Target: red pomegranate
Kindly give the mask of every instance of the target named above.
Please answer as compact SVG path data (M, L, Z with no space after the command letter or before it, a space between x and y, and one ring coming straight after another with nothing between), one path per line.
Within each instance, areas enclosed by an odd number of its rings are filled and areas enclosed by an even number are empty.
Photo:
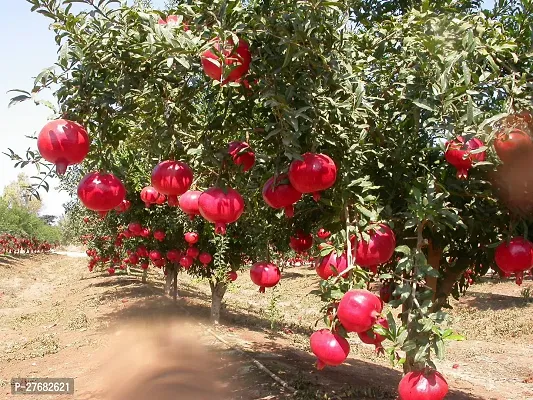
M468 170L472 168L474 162L480 162L485 160L486 156L486 152L472 154L471 151L478 149L484 146L484 144L481 140L474 138L465 143L465 139L461 136L457 136L453 141L446 142L445 160L457 169L457 179L466 179L468 176Z
M170 261L173 262L178 262L179 259L183 256L182 252L176 249L171 249L173 250L169 250L166 254L166 258Z
M522 130L518 129L511 129L510 131L504 130L498 133L494 143L494 147L499 158L505 163L509 163L519 158L530 156L533 152L533 142L528 134Z
M122 203L115 207L115 211L118 213L123 213L127 211L131 208L131 202L127 200L123 200Z
M156 250L153 250L149 252L149 256L150 260L155 263L156 262L162 259L162 256L160 252Z
M375 323L382 310L382 304L379 298L368 290L357 289L346 292L340 302L338 307L337 314L340 321L344 328L349 332L354 332L358 333L368 331Z
M142 228L143 229L140 223L136 222L131 222L128 226L128 230L133 234L136 236L140 236L142 232Z
M362 267L370 269L376 275L378 265L385 263L391 258L396 247L396 239L393 231L386 224L379 224L378 228L367 231L370 237L367 243L361 236L355 245L355 238L352 238L352 243L353 249L352 253L355 258L355 263Z
M255 162L255 154L247 142L234 141L229 143L228 148L228 153L232 158L235 164L243 167L243 171L245 172L252 168Z
M322 329L311 334L310 343L312 352L314 353L318 360L316 365L318 370L322 369L326 366L337 366L342 364L348 356L350 351L350 346L348 342L344 337L332 332L328 329Z
M387 303L390 301L394 288L393 284L389 282L385 283L384 283L380 289L379 294L380 299L385 303Z
M198 203L199 198L202 193L201 191L189 190L179 197L179 205L180 209L188 215L192 221L196 215L200 215Z
M164 204L167 200L166 196L165 195L160 193L158 197L155 202L155 204L160 205Z
M320 192L333 186L336 180L337 168L335 164L331 158L324 154L306 153L302 155L303 160L293 160L290 166L288 175L290 182L295 189L302 193L312 193L316 202L320 199Z
M317 236L322 239L327 239L331 234L330 232L325 230L324 228L320 228L317 232Z
M187 270L193 265L194 261L195 260L191 257L187 255L185 255L180 258L179 262L182 267Z
M114 275L115 273L115 268L111 267L110 266L107 270L108 274L110 275Z
M199 199L199 210L201 215L210 222L215 223L215 232L224 236L226 232L226 224L236 222L240 217L244 210L244 201L240 194L235 190L227 187L226 191L220 188L213 187L203 192Z
M317 273L322 279L326 280L333 276L337 276L338 274L343 272L347 267L347 260L346 253L344 253L340 256L337 256L337 252L334 250L329 254L324 256L316 260L316 265L315 269ZM344 277L347 277L345 273Z
M410 372L405 375L400 382L398 387L399 397L400 400L443 400L448 392L448 385L445 379L438 371L432 370L424 370L422 371Z
M288 178L287 174L280 174L280 175L272 177L266 182L261 193L266 204L275 209L283 208L285 212L286 217L290 218L294 216L294 203L298 202L303 195L292 186Z
M523 279L523 273L532 267L533 263L533 244L522 237L513 237L508 243L506 242L501 243L495 250L495 261L499 268L503 271L505 275L509 275L515 273L517 284L521 284Z
M148 257L149 252L148 251L146 247L142 245L140 245L136 250L136 254L140 257Z
M252 282L260 287L259 292L264 293L266 288L275 286L279 282L281 278L281 274L279 268L275 265L271 263L265 262L258 262L253 264L250 270L250 275Z
M308 250L312 247L313 243L313 239L312 235L304 233L303 231L299 230L294 237L290 237L290 246L294 251L298 253L302 253Z
M151 204L155 204L159 198L160 194L156 189L151 186L147 186L142 189L140 195L141 200L145 203L145 208L149 208Z
M202 53L201 58L202 66L206 75L215 80L219 81L223 84L239 81L248 71L251 63L251 55L248 43L240 38L237 47L232 39L227 40L222 46L219 38L215 38L212 42L212 48Z
M199 260L204 266L205 268L212 260L212 256L208 253L204 252L200 254L198 258Z
M367 331L358 333L358 335L361 341L366 344L373 344L378 351L383 348L381 344L385 339L384 337L374 332L372 328ZM388 322L384 317L380 317L376 320L376 324L380 325L388 330L389 326Z
M197 248L192 246L188 248L187 247L186 255L190 256L191 258L195 259L199 256L200 252L201 251Z
M146 228L143 228L140 235L145 238L149 237L151 232L149 228L145 227Z
M147 270L149 266L149 263L145 261L140 264L140 265L143 270Z
M154 238L159 241L163 241L165 239L166 235L165 231L157 230L153 233Z
M117 177L110 173L97 172L93 172L86 175L78 184L77 192L78 196L85 207L91 210L99 212L103 217L109 211L120 205L125 198L126 192L124 185Z
M229 271L227 274L228 279L233 282L234 281L238 278L238 276L237 272L233 271Z
M81 163L89 152L90 140L85 128L76 122L63 119L58 119L47 123L41 130L38 136L37 143L38 150L44 159L56 165L56 171L58 175L63 175L66 171L69 165Z
M133 264L134 265L138 264L139 260L139 257L134 253L133 253L129 255L128 259L129 263Z
M186 232L184 236L185 241L191 246L199 241L199 234L196 232Z
M192 183L193 179L193 173L187 164L180 161L167 160L160 163L153 169L151 179L151 184L158 192L168 196L168 204L171 206L178 206L178 197L186 192Z

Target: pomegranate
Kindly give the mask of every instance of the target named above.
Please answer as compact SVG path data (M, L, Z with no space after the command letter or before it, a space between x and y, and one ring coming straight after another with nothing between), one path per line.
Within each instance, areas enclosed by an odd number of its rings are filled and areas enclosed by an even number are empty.
M115 207L115 211L118 213L123 213L129 210L131 206L131 202L127 200L123 200L122 203Z
M102 217L109 211L120 205L125 198L126 194L125 188L121 181L111 173L92 172L88 174L79 182L77 190L78 197L85 207L91 210L99 212Z
M317 232L317 236L322 239L327 239L331 234L330 232L325 230L324 228L320 228Z
M199 256L200 252L201 251L197 248L192 246L188 248L187 247L186 255L190 256L191 258L195 259Z
M108 274L110 275L114 275L115 273L115 268L111 267L110 266L107 270Z
M288 178L287 174L280 174L280 175L272 177L266 182L261 193L266 204L275 209L283 208L285 212L286 217L290 218L294 216L294 203L298 202L302 197L302 193L298 192L291 184Z
M145 227L146 228L143 228L140 235L145 238L149 237L151 232L150 229Z
M139 260L139 257L134 253L133 253L129 255L128 259L129 263L133 264L134 265L138 264Z
M156 199L155 204L160 205L164 204L167 200L166 196L163 194L159 194L158 198Z
M497 134L494 144L495 149L498 156L504 163L510 163L518 158L527 157L533 154L533 142L527 133L519 129L512 129L509 131L503 130Z
M195 260L191 257L187 255L185 255L180 258L179 262L182 267L187 270L193 265L194 261Z
M204 266L205 268L212 260L212 256L208 253L204 252L200 254L198 258L199 260Z
M532 267L533 263L533 244L529 241L520 236L511 238L510 243L505 242L501 243L495 250L495 261L498 266L504 273L507 276L514 273L516 277L516 283L520 285L523 279L523 273Z
M155 231L154 231L153 235L155 239L159 241L163 241L165 239L166 235L167 234L163 231L159 230Z
M142 245L140 247L139 245L137 249L136 250L136 254L140 257L148 257L149 253L146 247Z
M243 167L243 171L245 172L252 168L255 162L255 154L247 142L234 141L229 143L228 148L228 153L232 158L235 164Z
M66 171L69 165L81 163L89 152L90 140L85 128L76 122L63 119L58 119L47 123L41 130L38 136L37 143L38 150L44 159L56 165L56 171L58 175L63 175Z
M162 256L160 252L156 250L153 250L149 252L149 256L150 260L155 263L156 262L162 259Z
M448 392L448 385L445 379L438 371L427 369L423 371L410 372L405 375L400 382L398 387L399 397L400 400L443 400Z
M215 223L215 233L225 235L226 231L226 224L236 222L240 217L244 210L244 201L240 194L235 190L227 187L226 191L220 188L213 187L203 192L199 199L199 210L201 215L210 222Z
M140 264L140 265L143 270L147 270L149 266L149 263L145 261Z
M196 232L186 232L184 236L185 241L191 246L199 241L199 234Z
M250 270L250 277L254 284L260 286L259 293L265 293L265 288L274 286L280 281L281 275L279 268L275 265L271 263L265 262L258 262L253 264Z
M383 348L381 344L385 339L384 337L374 332L372 328L367 331L358 333L358 335L362 342L366 344L371 344L375 345L377 352ZM388 330L389 326L388 322L384 317L380 317L376 320L376 324L380 325Z
M219 81L223 84L239 81L248 71L251 63L251 55L248 43L241 38L236 46L231 38L222 44L220 38L215 38L212 42L212 48L202 53L201 58L202 66L206 75L215 80Z
M140 236L142 232L142 228L143 229L140 223L136 222L131 222L128 226L128 230L133 234L136 236Z
M302 155L303 160L293 160L290 166L288 175L290 182L295 189L302 193L312 193L315 201L320 200L320 192L333 186L336 180L337 168L335 164L331 158L324 154L306 153Z
M170 261L173 262L178 262L179 259L183 256L182 252L176 249L171 249L173 250L169 250L166 254L166 258Z
M382 310L382 304L379 298L369 291L361 289L351 290L344 294L339 304L337 314L341 323L348 332L354 332L358 333L368 331L375 323Z
M181 195L179 199L179 205L180 209L188 215L192 221L196 215L200 215L198 201L200 196L203 192L190 190Z
M152 186L160 193L168 196L168 204L171 206L178 206L178 197L186 192L192 183L193 179L193 173L187 164L180 161L175 161L167 160L160 163L153 169L151 179Z
M162 258L161 259L153 260L153 264L157 267L160 268L166 265L166 259Z
M352 253L355 258L355 262L362 267L370 269L376 275L378 265L385 263L391 258L396 247L396 239L393 231L386 224L379 224L378 229L373 229L368 232L370 237L367 243L361 236L356 245L355 242L355 238L352 238L352 243L353 249Z
M390 301L392 294L394 290L394 287L392 283L384 283L380 289L379 294L380 299L385 303L387 303Z
M141 200L145 203L145 208L149 208L151 204L155 204L160 194L156 189L151 186L147 186L142 189L140 195Z
M311 349L317 358L317 369L321 370L326 366L337 366L342 364L348 356L350 351L350 346L348 342L344 337L332 332L328 329L323 329L314 332L311 336L310 341Z
M238 276L237 272L233 271L231 271L227 273L227 276L229 280L233 282L234 281L238 278Z
M486 156L486 152L472 154L471 151L478 149L484 146L484 144L481 140L474 138L465 143L465 139L461 136L457 136L453 141L446 142L445 160L457 169L457 179L466 179L468 176L468 170L472 168L474 162L480 162L485 160Z
M294 251L298 253L302 253L308 250L312 247L313 243L313 239L312 235L304 233L303 231L299 230L294 237L290 237L290 246Z

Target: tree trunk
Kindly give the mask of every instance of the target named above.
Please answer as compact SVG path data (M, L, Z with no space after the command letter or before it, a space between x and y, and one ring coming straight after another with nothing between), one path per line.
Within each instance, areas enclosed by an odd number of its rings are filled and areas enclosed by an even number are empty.
M178 269L175 267L174 267L172 272L173 276L173 300L176 301L178 297L177 281L178 277Z
M171 289L171 285L174 275L173 276L173 271L172 269L168 269L167 272L167 274L165 278L165 282L164 293L168 295L172 294L171 293L170 290Z
M143 270L142 277L142 283L145 284L147 283L147 270Z
M428 262L431 267L437 271L439 271L442 254L442 249L433 246L432 242L429 240L428 249ZM433 290L433 301L434 303L437 296L437 292L438 278L429 276L426 276L425 280L427 285Z
M217 282L215 283L211 281L210 282L211 291L212 295L211 312L211 322L216 325L218 325L220 320L220 311L224 294L225 294L227 287L224 282Z

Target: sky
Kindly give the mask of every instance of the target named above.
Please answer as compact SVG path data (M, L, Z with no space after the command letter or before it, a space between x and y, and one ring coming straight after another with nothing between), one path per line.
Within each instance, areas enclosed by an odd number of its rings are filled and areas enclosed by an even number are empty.
M34 77L42 70L52 65L57 58L57 49L55 44L53 32L49 29L49 20L39 14L30 12L30 4L23 0L6 0L0 18L0 54L5 55L4 61L0 62L0 123L2 128L0 132L0 153L6 152L9 147L19 154L24 154L28 148L36 149L35 140L26 138L25 135L36 135L51 116L51 110L43 106L37 106L31 101L24 102L8 108L9 99L14 95L7 90L16 89L30 90L33 86ZM50 179L50 192L40 191L43 202L42 214L60 215L64 213L63 204L70 199L66 193L57 191L58 180ZM23 171L29 176L36 175L36 170L29 166L23 169L14 168L14 164L7 156L0 154L0 192L8 184L16 179L17 175ZM155 7L163 7L164 0L154 0ZM485 7L492 7L495 0L484 0Z

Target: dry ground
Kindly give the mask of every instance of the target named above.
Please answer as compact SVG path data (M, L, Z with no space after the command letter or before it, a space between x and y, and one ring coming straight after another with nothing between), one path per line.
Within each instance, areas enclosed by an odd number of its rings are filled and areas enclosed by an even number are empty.
M177 304L163 295L161 276L153 274L149 285L143 285L138 278L121 275L113 277L86 271L85 260L56 255L47 255L21 259L0 265L0 398L11 398L9 383L11 377L26 376L75 377L76 400L108 399L110 384L130 380L138 365L146 372L156 364L143 355L134 363L118 366L109 362L132 352L122 349L132 336L140 338L134 348L143 343L154 343L167 326L170 336L187 332L208 349L211 359L222 363L222 367L210 366L222 394L215 399L243 399L395 399L394 390L401 376L398 370L391 369L386 359L375 356L371 347L351 339L352 353L346 365L318 372L313 369L314 358L308 351L308 337L319 317L320 301L310 293L318 281L314 271L304 267L285 270L280 287L261 296L246 276L242 276L229 288L222 316L224 324L215 332L229 343L238 345L299 391L295 397L277 384L246 357L229 348L211 335L206 324L209 311L209 289L205 283L183 277L180 289L181 299ZM446 360L438 365L449 381L451 392L447 399L481 399L518 400L533 399L533 303L525 301L520 295L522 287L533 287L533 283L528 279L521 288L509 282L476 284L452 309L453 327L467 337L467 341L450 344ZM59 396L36 396L35 399L53 399Z

